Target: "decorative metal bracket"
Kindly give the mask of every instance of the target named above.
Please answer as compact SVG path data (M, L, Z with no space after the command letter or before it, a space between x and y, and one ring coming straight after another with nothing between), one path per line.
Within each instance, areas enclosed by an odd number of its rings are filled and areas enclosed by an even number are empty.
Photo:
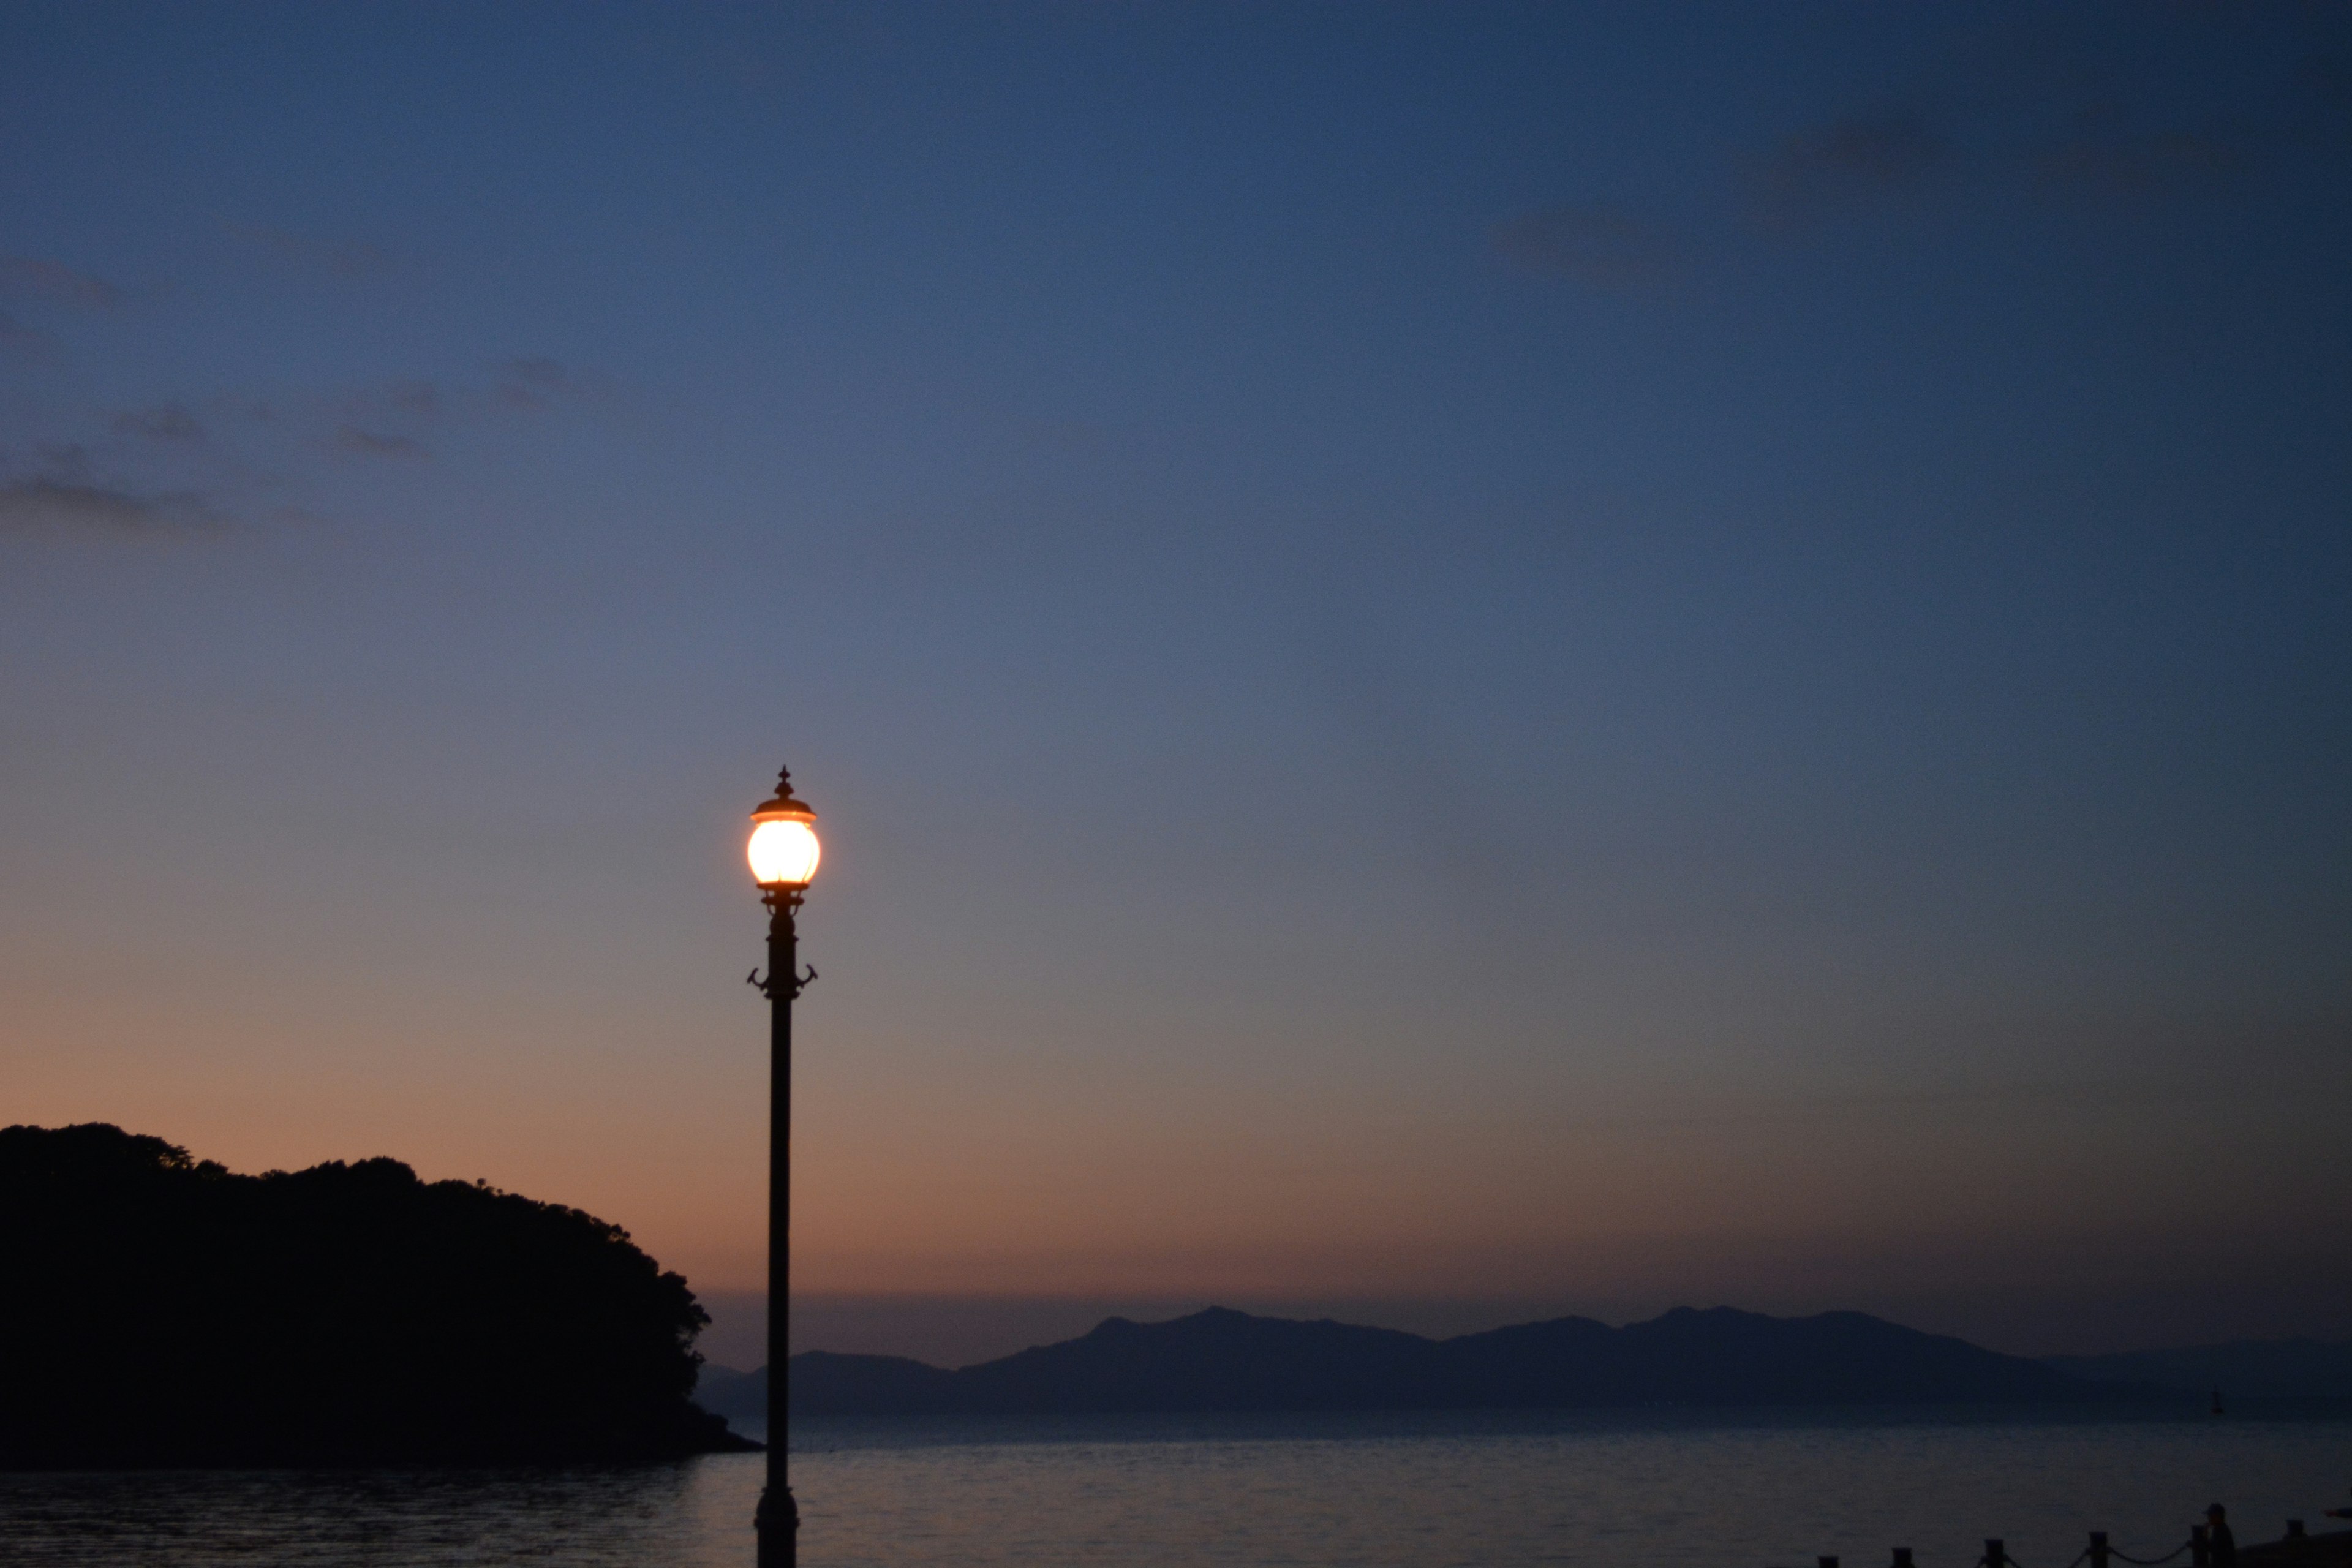
M780 985L772 976L762 980L756 966L747 976L747 982L772 1002L780 993L788 1000L795 998L819 976L812 964L804 975L790 976L787 984Z

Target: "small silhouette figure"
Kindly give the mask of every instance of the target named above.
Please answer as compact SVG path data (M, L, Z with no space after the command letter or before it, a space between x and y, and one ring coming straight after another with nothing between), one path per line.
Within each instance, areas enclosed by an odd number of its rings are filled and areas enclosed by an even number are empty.
M2215 1415L2221 1415L2225 1414L2221 1393L2217 1387L2211 1394L2210 1413Z
M2235 1568L2236 1561L2234 1536L2226 1521L2226 1509L2216 1501L2206 1511L2212 1568Z

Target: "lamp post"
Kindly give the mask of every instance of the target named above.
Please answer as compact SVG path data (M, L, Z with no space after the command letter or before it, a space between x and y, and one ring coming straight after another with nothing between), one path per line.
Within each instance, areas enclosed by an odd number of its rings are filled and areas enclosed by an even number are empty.
M766 1481L755 1516L758 1568L794 1568L799 1519L787 1474L789 1210L792 1003L816 973L798 972L795 916L821 857L812 810L793 793L788 770L781 770L774 795L753 810L747 856L769 917L767 975L754 970L749 979L771 1002L771 1127L769 1198L767 1360L769 1420Z

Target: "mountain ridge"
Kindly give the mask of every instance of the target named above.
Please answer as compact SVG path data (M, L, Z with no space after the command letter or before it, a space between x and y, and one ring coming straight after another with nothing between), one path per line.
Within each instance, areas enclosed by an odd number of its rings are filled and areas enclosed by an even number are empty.
M1442 1339L1334 1321L1267 1318L1214 1307L1152 1324L1109 1317L1083 1335L950 1371L905 1357L807 1352L791 1358L792 1413L799 1415L1038 1414L1466 1408L1563 1408L1661 1404L1752 1405L1950 1402L2100 1402L2154 1392L2125 1382L2084 1380L2050 1366L1852 1311L1782 1319L1727 1307L1679 1309L1620 1328L1573 1316ZM752 1415L765 1408L764 1371L735 1374L709 1408Z

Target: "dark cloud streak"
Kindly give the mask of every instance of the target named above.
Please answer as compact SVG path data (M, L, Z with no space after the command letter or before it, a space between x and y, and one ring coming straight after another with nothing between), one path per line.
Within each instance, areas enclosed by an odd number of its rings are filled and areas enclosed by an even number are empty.
M418 442L403 436L373 433L347 423L337 427L334 437L335 445L344 451L373 458L402 459L423 459L429 455Z
M547 407L551 396L572 385L572 378L565 366L551 358L532 356L505 360L493 367L504 379L498 384L496 395L500 402L511 407L535 409Z
M1795 226L1923 188L1942 170L1951 153L1943 136L1917 111L1902 108L1851 116L1786 137L1753 174L1751 193L1758 216L1771 226Z
M234 521L211 507L194 492L176 491L144 496L118 489L38 476L0 485L0 531L15 534L48 533L163 538L203 536L226 531Z
M203 426L184 405L174 403L144 409L121 411L113 416L111 426L117 434L131 435L160 442L197 442L205 439L205 432Z
M36 297L54 302L89 309L111 310L122 303L123 293L111 283L47 259L15 256L0 256L0 289L16 297Z
M2255 169L2258 160L2252 149L2232 139L2213 133L2177 132L2126 138L2078 137L2041 152L2032 162L2042 180L2052 191L2134 198L2163 198L2222 193L2233 188Z

